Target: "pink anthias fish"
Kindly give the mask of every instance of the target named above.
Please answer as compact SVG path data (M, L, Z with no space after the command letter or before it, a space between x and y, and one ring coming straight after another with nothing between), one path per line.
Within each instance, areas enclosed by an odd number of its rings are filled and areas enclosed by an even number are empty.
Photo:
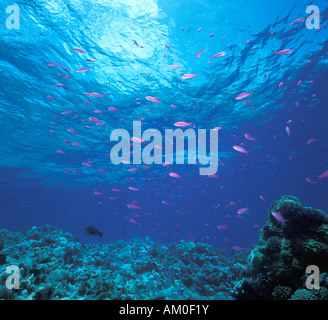
M262 201L265 202L266 202L266 200L264 196L262 195L259 196Z
M180 122L175 122L174 125L178 127L184 127L191 126L191 123L184 122L182 121L178 121Z
M315 138L307 140L307 144L314 143L312 142L316 142L320 141L316 139Z
M82 69L77 69L76 72L80 73L84 73L92 70L89 68L80 68Z
M171 172L168 174L172 177L176 178L180 178L180 175L176 174L178 173Z
M131 141L139 143L145 143L144 140L141 139L136 137L132 137L131 140Z
M238 214L242 214L248 211L248 208L242 208L238 210L237 213Z
M311 178L307 178L305 179L308 183L312 184L316 184Z
M158 104L159 104L160 100L159 102L158 98L149 96L144 97L149 101L154 102Z
M140 191L140 189L136 187L130 186L128 188L133 191Z
M246 132L244 135L247 140L256 142L256 138L254 138L248 134Z
M236 251L240 251L244 249L239 246L233 246L232 249Z
M176 65L170 65L169 68L172 69L176 69L180 68L180 66Z
M220 52L212 56L211 57L210 59L221 57L226 55L226 52Z
M83 50L78 48L74 48L73 51L81 53L87 53Z
M319 176L317 177L320 179L324 178L328 178L328 170L326 171Z
M59 63L55 63L51 62L52 63L47 63L48 66L60 66L60 64Z
M280 51L275 53L275 55L285 55L289 54L293 52L293 50L289 49L284 49L286 50L282 50Z
M298 19L297 19L291 22L290 24L294 24L299 23L305 21L305 19L304 18L300 18Z
M217 229L222 230L228 229L229 228L225 225L219 225L218 224Z
M189 79L197 76L197 74L184 74L184 76L183 74L181 78L184 79Z
M280 222L285 226L286 226L286 222L289 220L285 220L278 212L272 211L271 212L271 213L276 220Z
M253 94L248 92L244 92L239 94L238 94L235 99L235 100L239 100L247 97L252 95Z
M74 129L68 129L66 130L72 133L76 133L76 134L79 132Z
M204 52L204 48L203 50L200 50L195 56L195 58L197 58Z
M287 125L286 128L285 127L288 138L290 137L290 129Z
M212 33L208 36L211 37L215 36L214 35L214 33Z
M127 207L131 209L139 209L139 205L138 207L135 203L131 203L127 204Z
M246 154L248 157L248 152L250 151L246 151L243 147L239 146L233 146L233 150L234 149L239 152Z
M169 45L167 44L165 44L165 47L170 50L171 49Z

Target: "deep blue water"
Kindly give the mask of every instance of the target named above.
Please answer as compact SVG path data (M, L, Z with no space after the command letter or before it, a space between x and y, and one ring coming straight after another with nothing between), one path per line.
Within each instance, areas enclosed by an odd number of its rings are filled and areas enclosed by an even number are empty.
M286 194L295 195L305 205L328 211L328 178L317 178L328 169L328 118L327 65L328 53L327 26L328 10L326 1L237 1L232 3L224 1L121 1L19 1L20 29L6 29L6 7L14 3L6 0L0 6L0 204L0 227L15 231L51 223L73 234L83 242L94 241L104 242L148 236L157 242L170 242L183 239L205 242L230 251L232 246L247 248L257 242L259 229L265 223L271 202ZM171 129L177 121L191 122L195 129L212 129L219 126L219 156L221 160L216 177L199 176L199 165L152 165L148 168L138 165L113 165L108 156L113 145L109 140L113 129L124 128L131 132L132 122L143 118L143 128ZM294 20L309 17L305 10L310 3L320 8L320 30L308 30L304 22L290 24ZM102 230L103 238L87 236L83 230L90 225ZM232 146L241 144L249 152L248 156L234 150ZM253 92L252 96L241 100L234 99L241 92ZM196 78L181 80L183 73L198 73ZM160 104L146 100L146 96L158 97ZM99 119L104 126L88 121L91 116ZM138 210L126 206L133 201L138 201ZM276 55L280 50L291 49L291 54ZM223 57L209 59L218 52L227 52ZM239 208L248 208L247 214L237 215ZM92 97L83 93L96 92L104 97ZM245 139L245 132L256 138L256 142ZM180 179L169 177L168 172L179 173ZM80 73L75 70L90 67L88 72ZM171 70L169 65L179 65L179 69ZM89 162L93 167L85 167L81 162ZM290 138L286 131L286 126L290 127ZM223 225L228 228L223 230L216 228ZM76 47L86 53L73 51ZM141 189L134 192L129 186ZM119 110L110 112L109 106ZM138 171L127 171L134 166ZM199 58L194 56L203 49ZM56 62L60 66L48 66Z

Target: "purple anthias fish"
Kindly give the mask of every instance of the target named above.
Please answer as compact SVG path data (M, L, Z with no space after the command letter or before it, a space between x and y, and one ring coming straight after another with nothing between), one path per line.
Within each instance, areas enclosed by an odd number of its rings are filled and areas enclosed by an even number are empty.
M276 220L280 222L285 226L286 226L286 222L289 220L285 220L278 212L272 211L271 212L271 213Z

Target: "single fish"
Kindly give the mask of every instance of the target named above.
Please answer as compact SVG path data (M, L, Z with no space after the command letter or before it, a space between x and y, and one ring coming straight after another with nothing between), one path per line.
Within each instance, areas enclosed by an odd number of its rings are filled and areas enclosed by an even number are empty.
M248 157L248 151L246 151L243 147L239 146L233 146L233 150L234 149L239 152L246 154Z
M171 49L169 45L167 44L165 44L165 47L170 50Z
M252 95L253 94L248 92L244 92L239 94L238 94L235 99L235 100L239 100L247 97Z
M85 232L87 235L98 236L102 237L103 232L101 232L96 228L92 226L90 226L86 228L85 231Z
M159 102L158 98L149 96L144 97L149 101L154 102L158 104L159 104L160 100Z
M214 33L212 33L208 36L211 37L215 36L214 35Z
M289 49L284 49L286 50L282 50L280 51L275 53L275 55L285 55L289 54L293 52L293 50Z
M326 171L319 176L318 175L319 179L325 178L328 178L328 170Z
M81 53L87 53L81 49L76 48L74 49L73 50L73 51Z
M265 202L266 202L266 200L264 196L262 195L259 196L262 201Z
M307 144L314 143L312 142L316 142L320 141L316 139L315 138L307 140Z
M285 226L286 226L286 222L289 220L285 220L278 212L272 211L271 212L271 213L276 220L280 222Z
M60 64L58 63L47 63L48 66L60 66Z
M305 19L304 18L300 18L298 19L297 19L291 22L290 24L294 24L299 23L305 21Z
M144 140L141 139L136 137L132 137L131 140L131 141L139 143L145 143Z
M226 55L226 52L220 52L212 56L211 57L210 59L221 57Z
M225 225L219 225L218 224L217 229L222 230L228 229L229 228Z
M290 136L290 129L287 125L286 128L285 128L287 133L288 139Z
M203 50L200 50L195 56L195 58L197 58L204 52L204 48Z
M237 213L238 214L242 214L248 211L248 208L242 208L238 210Z
M180 68L180 66L174 65L170 65L169 68L172 69L176 69Z
M180 122L175 122L174 125L178 127L184 127L191 126L191 123L184 122L182 121L178 121Z
M197 74L184 74L184 76L183 74L181 78L184 79L189 79L197 76Z
M254 141L255 143L256 139L257 138L254 138L248 134L246 132L244 135L246 139L250 141Z
M311 184L315 184L315 182L310 178L306 178L306 181Z
M171 172L168 174L172 177L176 178L180 178L180 175L176 174L178 173Z
M84 73L92 70L89 68L80 68L82 69L77 69L76 72L80 73Z

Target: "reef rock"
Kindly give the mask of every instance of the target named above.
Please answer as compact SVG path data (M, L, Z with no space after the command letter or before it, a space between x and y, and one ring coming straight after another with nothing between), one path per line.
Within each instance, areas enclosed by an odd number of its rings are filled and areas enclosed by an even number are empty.
M251 252L248 258L248 263L250 279L247 280L252 288L257 294L257 299L277 299L277 297L290 297L291 293L299 289L305 290L304 285L305 270L310 265L316 265L319 269L321 273L328 271L328 215L322 211L308 207L304 207L296 197L286 195L282 197L281 200L273 202L269 210L267 221L260 233L258 243ZM270 212L278 212L286 222L283 223L277 220Z

